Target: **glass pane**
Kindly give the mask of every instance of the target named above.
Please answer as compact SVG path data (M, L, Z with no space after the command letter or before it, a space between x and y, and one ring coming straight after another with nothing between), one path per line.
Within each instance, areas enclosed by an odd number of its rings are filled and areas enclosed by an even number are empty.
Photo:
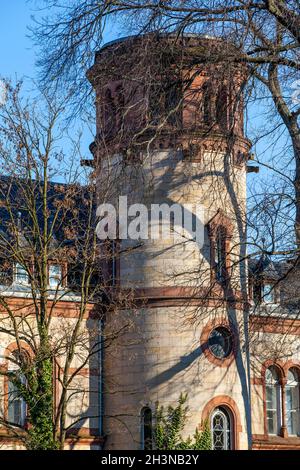
M266 389L266 397L267 409L269 409L276 410L277 406L277 400L276 387L274 386L267 386Z
M62 273L61 266L59 265L50 265L49 268L49 283L50 287L55 288L59 286L61 282L62 277Z
M219 411L215 411L212 417L211 427L212 431L213 449L216 450L227 450L231 448L231 438L230 419L227 415L224 410L219 409Z
M213 427L215 431L222 431L224 429L225 425L224 416L219 413L215 415L213 419Z
M276 434L278 433L277 424L277 414L275 410L267 410L267 425L268 433L271 434Z
M215 254L216 274L217 280L221 281L223 278L226 256L224 242L224 238L221 230L219 230L217 235L215 249Z
M223 327L215 328L211 333L209 337L209 349L216 357L221 359L229 356L232 350L232 343L231 332L227 329Z
M12 423L22 426L24 423L25 418L24 413L25 410L24 401L18 394L18 390L16 386L9 380L8 387L8 420Z
M262 288L263 301L266 303L274 303L275 301L275 290L273 285L269 284L264 284Z
M271 384L276 384L280 381L279 380L278 374L276 368L272 366L266 370L266 376L265 374L266 382L266 383Z
M143 439L143 449L146 450L152 450L152 412L150 408L147 408L143 410Z
M286 417L288 433L291 435L299 435L299 388L297 384L292 386L288 385L286 387Z
M225 450L224 434L223 431L216 431L215 429L214 434L214 450Z
M281 408L280 403L280 388L278 384L266 385L266 400L267 422L267 428L269 434L278 434L280 425L281 418L280 413Z
M17 263L15 267L15 282L19 284L28 284L29 280L29 278L26 269L18 263Z
M287 382L288 384L297 385L298 381L298 377L297 372L292 369L289 369L288 373Z

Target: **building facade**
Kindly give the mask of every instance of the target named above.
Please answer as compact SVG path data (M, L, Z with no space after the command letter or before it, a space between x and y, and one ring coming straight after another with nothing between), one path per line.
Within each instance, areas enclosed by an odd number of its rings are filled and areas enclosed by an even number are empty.
M244 113L243 90L247 80L247 68L230 61L234 54L234 47L215 38L188 35L179 38L172 35L147 35L143 37L130 37L106 45L96 54L95 65L87 72L96 94L96 136L91 148L93 160L86 163L94 167L98 204L107 204L99 215L104 220L109 210L113 210L103 227L109 236L99 243L99 263L101 267L101 306L92 301L87 304L83 323L83 334L90 336L90 345L101 341L101 351L90 360L84 358L91 350L80 347L69 374L79 371L71 393L75 395L68 408L66 449L140 450L152 448L151 433L157 403L161 406L175 405L181 393L187 393L189 412L184 434L186 438L209 422L214 450L271 449L300 449L300 372L299 267L295 260L283 263L273 262L265 256L248 262L246 222L247 173L254 170L249 164L251 144L244 134ZM59 256L48 266L49 302L55 298L52 325L53 344L59 343L62 333L73 326L80 314L81 297L69 282L68 257ZM9 283L1 281L0 298L5 300L18 317L30 319L34 314L28 269L14 263ZM26 429L26 405L13 391L6 375L2 375L1 416ZM4 331L5 312L0 309L2 328L0 332L1 370L6 373L16 345ZM11 432L0 428L0 446L4 449L20 449L24 447L13 431L13 425ZM60 367L58 362L53 378L57 403L61 394ZM221 60L227 47L226 62Z
M53 402L49 404L53 413L53 423L59 423L59 429L65 429L65 449L101 449L103 443L100 417L101 362L98 350L101 343L101 323L94 297L94 288L91 282L88 291L83 295L80 285L84 270L80 251L83 245L79 238L80 223L76 224L77 230L74 237L70 227L75 225L70 202L63 211L60 205L72 196L78 218L87 227L86 217L87 205L82 209L82 188L48 182L46 195L47 205L47 218L50 228L47 246L46 275L41 277L41 246L44 240L37 230L45 228L41 201L42 187L41 181L11 177L0 177L0 184L0 379L0 449L25 449L31 427L30 411L34 411L35 401L29 410L28 402L20 391L20 383L34 393L35 382L30 379L40 367L39 357L51 360ZM46 352L41 352L41 315L45 316L49 346ZM46 294L42 292L42 280L46 280ZM35 195L34 199L25 199L28 192ZM63 420L59 411L65 406Z
M154 204L187 207L188 217L204 226L204 242L199 244L191 230L182 229L182 221L171 215L169 236L154 237L149 227L164 227L165 219L157 216L142 234L148 216L132 223L140 229L140 237L124 237L124 221L120 212L118 222L123 231L119 239L112 241L113 252L112 263L106 270L113 294L127 299L118 312L107 310L108 323L115 322L124 333L105 353L104 366L104 430L107 449L141 449L145 447L145 436L157 402L164 406L176 403L181 392L188 393L189 417L185 432L189 436L207 420L210 424L214 449L286 448L299 446L299 386L297 346L298 322L288 316L282 323L282 313L266 314L263 304L268 303L263 276L259 277L260 300L255 305L249 287L246 245L246 178L251 144L244 135L243 114L243 88L247 80L247 69L219 58L225 46L230 54L231 46L215 38L188 35L183 37L150 35L143 37L131 37L108 44L97 53L95 63L87 74L96 92L97 128L96 138L91 147L97 183L99 204L104 201L118 208L119 196L126 197L132 216L146 206L149 213ZM295 346L289 357L279 361L273 350L265 350L264 341L278 343L287 334L290 325L294 335L287 340ZM203 209L200 216L196 207Z

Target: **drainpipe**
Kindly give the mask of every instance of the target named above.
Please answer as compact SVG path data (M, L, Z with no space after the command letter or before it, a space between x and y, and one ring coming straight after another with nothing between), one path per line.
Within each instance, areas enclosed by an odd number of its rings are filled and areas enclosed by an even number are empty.
M104 357L103 338L102 334L103 328L103 321L102 319L98 321L98 342L99 346L98 355L98 402L99 400L98 407L99 412L98 423L99 437L102 437L103 433L103 361Z

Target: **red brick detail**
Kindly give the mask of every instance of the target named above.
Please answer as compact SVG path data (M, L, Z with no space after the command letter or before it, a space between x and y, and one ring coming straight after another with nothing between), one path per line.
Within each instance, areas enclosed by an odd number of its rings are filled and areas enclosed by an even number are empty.
M48 302L49 313L54 317L71 318L75 318L79 317L81 305L80 301L66 301L60 300L55 303L51 301ZM33 300L29 298L9 297L7 300L8 305L12 312L16 311L16 316L21 317L35 314L35 308ZM83 318L99 318L99 313L96 305L92 303L88 303L85 307ZM3 306L0 310L0 316L8 314Z
M227 318L217 318L207 324L203 329L201 334L200 341L201 348L206 358L213 364L219 367L224 367L228 368L236 357L238 345L238 333L235 327L229 322ZM220 359L214 356L214 354L210 351L208 343L209 337L212 330L218 327L223 327L227 328L231 332L232 336L232 351L229 356L223 359Z
M239 290L229 294L220 285L215 285L213 288L209 287L154 287L152 288L124 289L115 292L115 296L119 295L121 299L124 298L130 298L133 305L138 307L143 306L147 306L147 308L174 307L179 306L187 306L220 307L233 307L237 310L244 310L248 304Z
M294 437L290 437L284 438L280 436L269 436L265 434L258 435L254 434L252 442L252 450L300 450L300 438Z
M300 319L285 319L278 317L272 317L250 316L249 327L251 331L279 334L283 334L300 335Z

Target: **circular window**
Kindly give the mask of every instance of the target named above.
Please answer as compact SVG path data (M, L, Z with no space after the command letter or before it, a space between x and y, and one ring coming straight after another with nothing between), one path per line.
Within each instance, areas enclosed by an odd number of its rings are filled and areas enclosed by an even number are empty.
M228 357L231 353L233 349L232 335L229 329L225 327L221 326L212 330L209 336L208 342L209 344L209 349L214 356L219 359L223 359Z

